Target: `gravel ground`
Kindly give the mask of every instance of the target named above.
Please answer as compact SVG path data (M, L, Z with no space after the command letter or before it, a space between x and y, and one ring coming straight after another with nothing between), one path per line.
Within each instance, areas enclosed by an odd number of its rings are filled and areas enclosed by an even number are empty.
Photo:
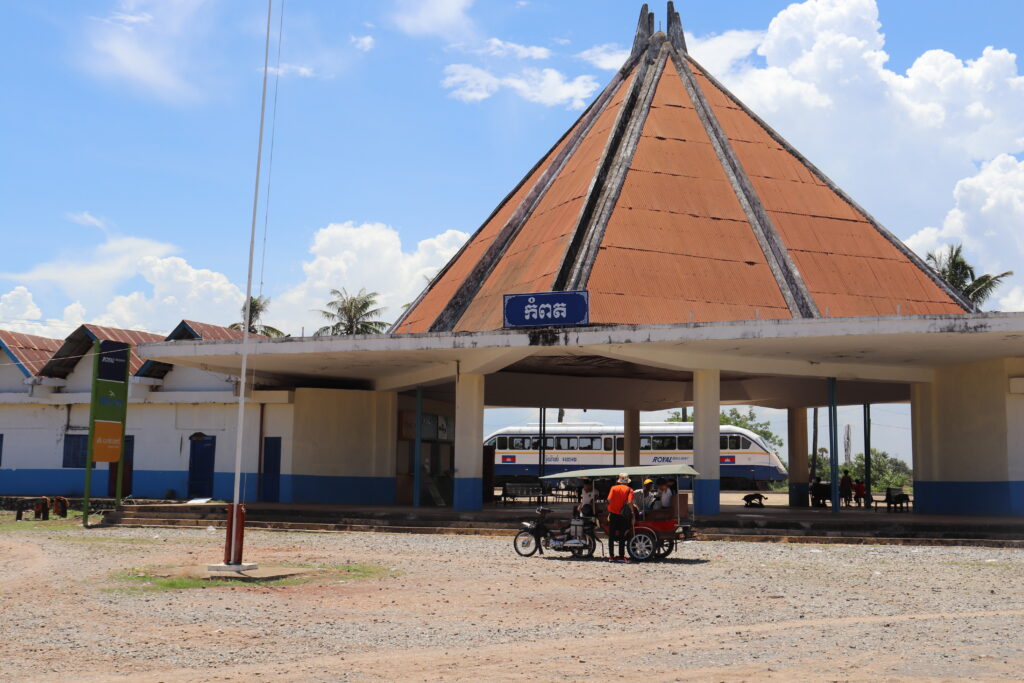
M577 679L635 674L650 680L803 680L1020 679L1024 673L1024 580L1024 551L998 549L692 542L664 563L625 565L573 560L558 553L519 559L507 538L448 536L248 532L246 559L269 565L285 562L322 564L373 563L393 571L384 578L339 581L335 576L295 585L238 585L167 591L143 591L113 575L124 569L214 563L222 552L222 532L160 529L81 529L73 526L12 524L0 517L0 681L53 679L171 681L200 680L436 680Z

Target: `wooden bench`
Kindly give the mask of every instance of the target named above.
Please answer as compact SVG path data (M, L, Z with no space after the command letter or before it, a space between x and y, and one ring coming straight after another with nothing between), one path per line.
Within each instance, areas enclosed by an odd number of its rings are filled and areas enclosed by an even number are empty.
M876 499L869 493L867 497L870 499L873 509L878 510L883 503L886 507L886 510L890 512L894 511L909 511L911 504L911 499L909 495L905 493L901 487L887 487L884 498L880 499Z
M537 504L543 503L544 490L541 484L537 483L517 483L512 482L503 484L501 496L502 502L505 506L511 501L513 502L518 499L523 498L530 500L536 499Z

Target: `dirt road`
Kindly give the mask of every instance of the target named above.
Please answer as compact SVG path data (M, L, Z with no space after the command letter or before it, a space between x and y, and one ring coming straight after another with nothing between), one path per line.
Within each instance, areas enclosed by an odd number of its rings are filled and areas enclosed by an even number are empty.
M651 681L785 679L821 680L1018 679L1024 671L1024 646L1019 636L1024 626L1024 551L991 549L693 543L663 563L626 565L571 560L558 554L524 559L515 556L508 538L250 532L247 558L269 565L292 563L334 566L352 562L380 565L382 572L365 579L327 573L307 582L166 589L122 578L125 570L203 564L219 559L221 534L207 531L100 529L4 523L0 522L0 681L47 679L172 681L239 680L329 681L344 680L513 680L591 679L635 675Z

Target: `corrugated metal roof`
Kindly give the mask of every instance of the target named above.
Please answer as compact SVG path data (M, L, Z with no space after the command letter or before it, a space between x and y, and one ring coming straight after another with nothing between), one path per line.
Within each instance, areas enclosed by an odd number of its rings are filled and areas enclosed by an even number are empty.
M491 329L500 329L503 323L502 310L503 294L550 290L571 236L576 228L583 205L607 145L610 133L634 78L634 73L618 90L562 169L543 198L510 245L500 261L480 288L476 296L455 327L456 331Z
M609 221L588 283L592 323L659 323L790 317L790 313L736 195L670 59L666 64L651 105L651 109L615 209Z
M695 67L695 77L769 216L813 298L821 314L835 317L870 315L962 313L964 309L891 242L859 211L830 187L798 158L782 146L754 119Z
M143 362L135 352L135 345L141 343L163 341L163 335L140 331L86 324L81 326L71 333L40 371L40 375L62 378L66 378L74 369L80 359L90 352L94 340L123 342L131 345L130 366L130 373L135 374L141 367Z
M182 320L178 327L167 336L165 340L184 339L189 338L207 340L234 340L243 338L243 331L217 325L187 320ZM249 337L262 338L262 335L250 334Z
M59 348L63 344L62 340L49 338L4 330L0 330L0 346L10 360L18 365L19 369L27 376L37 375L46 363Z
M670 12L671 31L650 33L649 15L643 15L628 65L592 105L593 116L582 118L485 223L398 326L396 332L422 332L430 330L483 331L502 327L502 295L577 286L589 290L593 324L639 324L807 317L965 312L965 305L910 252L788 145L727 93L687 55L677 16ZM533 188L546 188L527 219L503 229ZM553 177L544 175L561 149L570 154ZM668 53L667 61L648 60Z

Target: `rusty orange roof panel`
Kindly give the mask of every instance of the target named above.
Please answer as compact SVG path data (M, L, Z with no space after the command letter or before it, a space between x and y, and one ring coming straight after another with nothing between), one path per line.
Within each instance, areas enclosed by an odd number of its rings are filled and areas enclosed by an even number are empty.
M63 340L49 338L4 330L0 330L0 352L0 361L9 361L14 363L25 376L37 376L42 368L62 344Z

